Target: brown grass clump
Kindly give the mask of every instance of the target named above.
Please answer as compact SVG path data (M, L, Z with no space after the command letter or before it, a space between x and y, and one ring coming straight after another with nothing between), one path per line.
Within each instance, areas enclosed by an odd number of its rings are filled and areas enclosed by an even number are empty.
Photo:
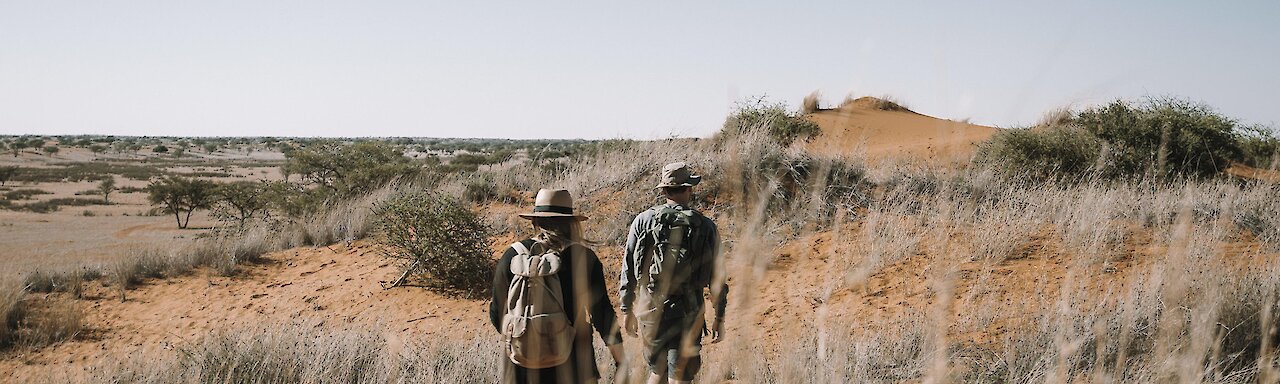
M76 300L67 298L46 297L42 299L45 303L28 305L25 313L15 332L16 344L25 348L33 349L47 346L75 338L82 330L84 311L80 303Z
M98 370L90 381L97 382L166 383L183 382L254 383L386 383L390 382L477 383L499 381L499 362L492 357L499 353L497 344L488 339L477 339L470 342L432 338L394 347L379 329L342 329L326 331L293 324L278 324L274 326L214 333L180 349L181 353L160 359L147 355L125 357Z
M0 346L6 345L12 342L18 324L24 316L22 301L26 294L22 280L14 276L8 274L0 276Z

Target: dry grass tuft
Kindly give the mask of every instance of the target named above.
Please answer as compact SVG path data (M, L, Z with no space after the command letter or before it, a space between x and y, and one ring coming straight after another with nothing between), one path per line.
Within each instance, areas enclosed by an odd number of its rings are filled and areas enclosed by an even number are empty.
M820 92L816 90L804 97L801 104L801 114L809 114L817 112L821 110L820 104L821 94Z

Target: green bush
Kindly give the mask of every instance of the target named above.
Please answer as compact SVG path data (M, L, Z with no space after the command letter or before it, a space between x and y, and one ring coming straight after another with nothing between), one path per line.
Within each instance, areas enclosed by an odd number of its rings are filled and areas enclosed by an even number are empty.
M457 200L439 193L412 192L399 195L375 206L376 224L384 243L392 249L388 256L402 261L403 274L392 286L400 285L410 278L419 278L429 287L448 293L473 298L482 298L489 290L494 264L490 256L490 229L477 214Z
M1007 173L1024 176L1034 179L1058 179L1079 177L1095 171L1103 146L1103 141L1086 130L1075 127L1055 127L1041 130L1027 129L1012 129L999 132L988 141L980 145L975 159L975 163L987 165Z
M734 111L726 120L721 131L722 137L727 138L735 137L744 132L752 131L756 129L764 128L770 136L779 143L785 146L798 139L808 139L818 135L822 132L817 124L805 119L797 112L789 110L784 103L769 103L762 97L739 103Z
M1206 106L1176 99L1151 99L1136 106L1124 101L1116 101L1104 106L1086 110L1055 124L1028 129L1017 129L1000 132L987 142L979 146L975 161L1006 173L1036 178L1071 179L1094 177L1113 179L1139 176L1204 178L1216 176L1236 162L1246 159L1233 120L1223 116Z
M1235 133L1235 121L1219 114L1207 106L1173 98L1159 98L1137 105L1118 100L1106 106L1082 111L1071 121L1108 143L1117 159L1118 173L1128 176L1145 172L1163 176L1180 175L1196 177L1207 177L1216 175L1230 166L1231 162L1242 160L1243 154Z
M1272 169L1280 168L1280 139L1275 131L1261 126L1254 125L1240 128L1240 145L1243 152L1243 163L1255 168Z

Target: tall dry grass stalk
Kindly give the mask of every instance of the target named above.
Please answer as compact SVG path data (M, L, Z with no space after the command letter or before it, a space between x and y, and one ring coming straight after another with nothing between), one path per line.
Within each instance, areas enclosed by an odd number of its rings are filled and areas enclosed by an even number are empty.
M15 332L17 324L24 316L22 301L27 293L22 280L18 276L10 274L0 275L0 346L7 345L12 342Z

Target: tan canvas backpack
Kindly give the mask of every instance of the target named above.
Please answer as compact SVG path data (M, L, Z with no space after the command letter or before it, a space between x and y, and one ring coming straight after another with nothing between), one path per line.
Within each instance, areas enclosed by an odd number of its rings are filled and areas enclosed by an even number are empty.
M546 368L561 365L569 359L572 350L575 333L564 305L564 296L558 275L562 262L559 252L551 251L535 256L522 243L518 242L511 245L517 252L511 263L512 278L507 299L507 311L503 319L503 333L506 337L508 355L512 362L526 368Z

